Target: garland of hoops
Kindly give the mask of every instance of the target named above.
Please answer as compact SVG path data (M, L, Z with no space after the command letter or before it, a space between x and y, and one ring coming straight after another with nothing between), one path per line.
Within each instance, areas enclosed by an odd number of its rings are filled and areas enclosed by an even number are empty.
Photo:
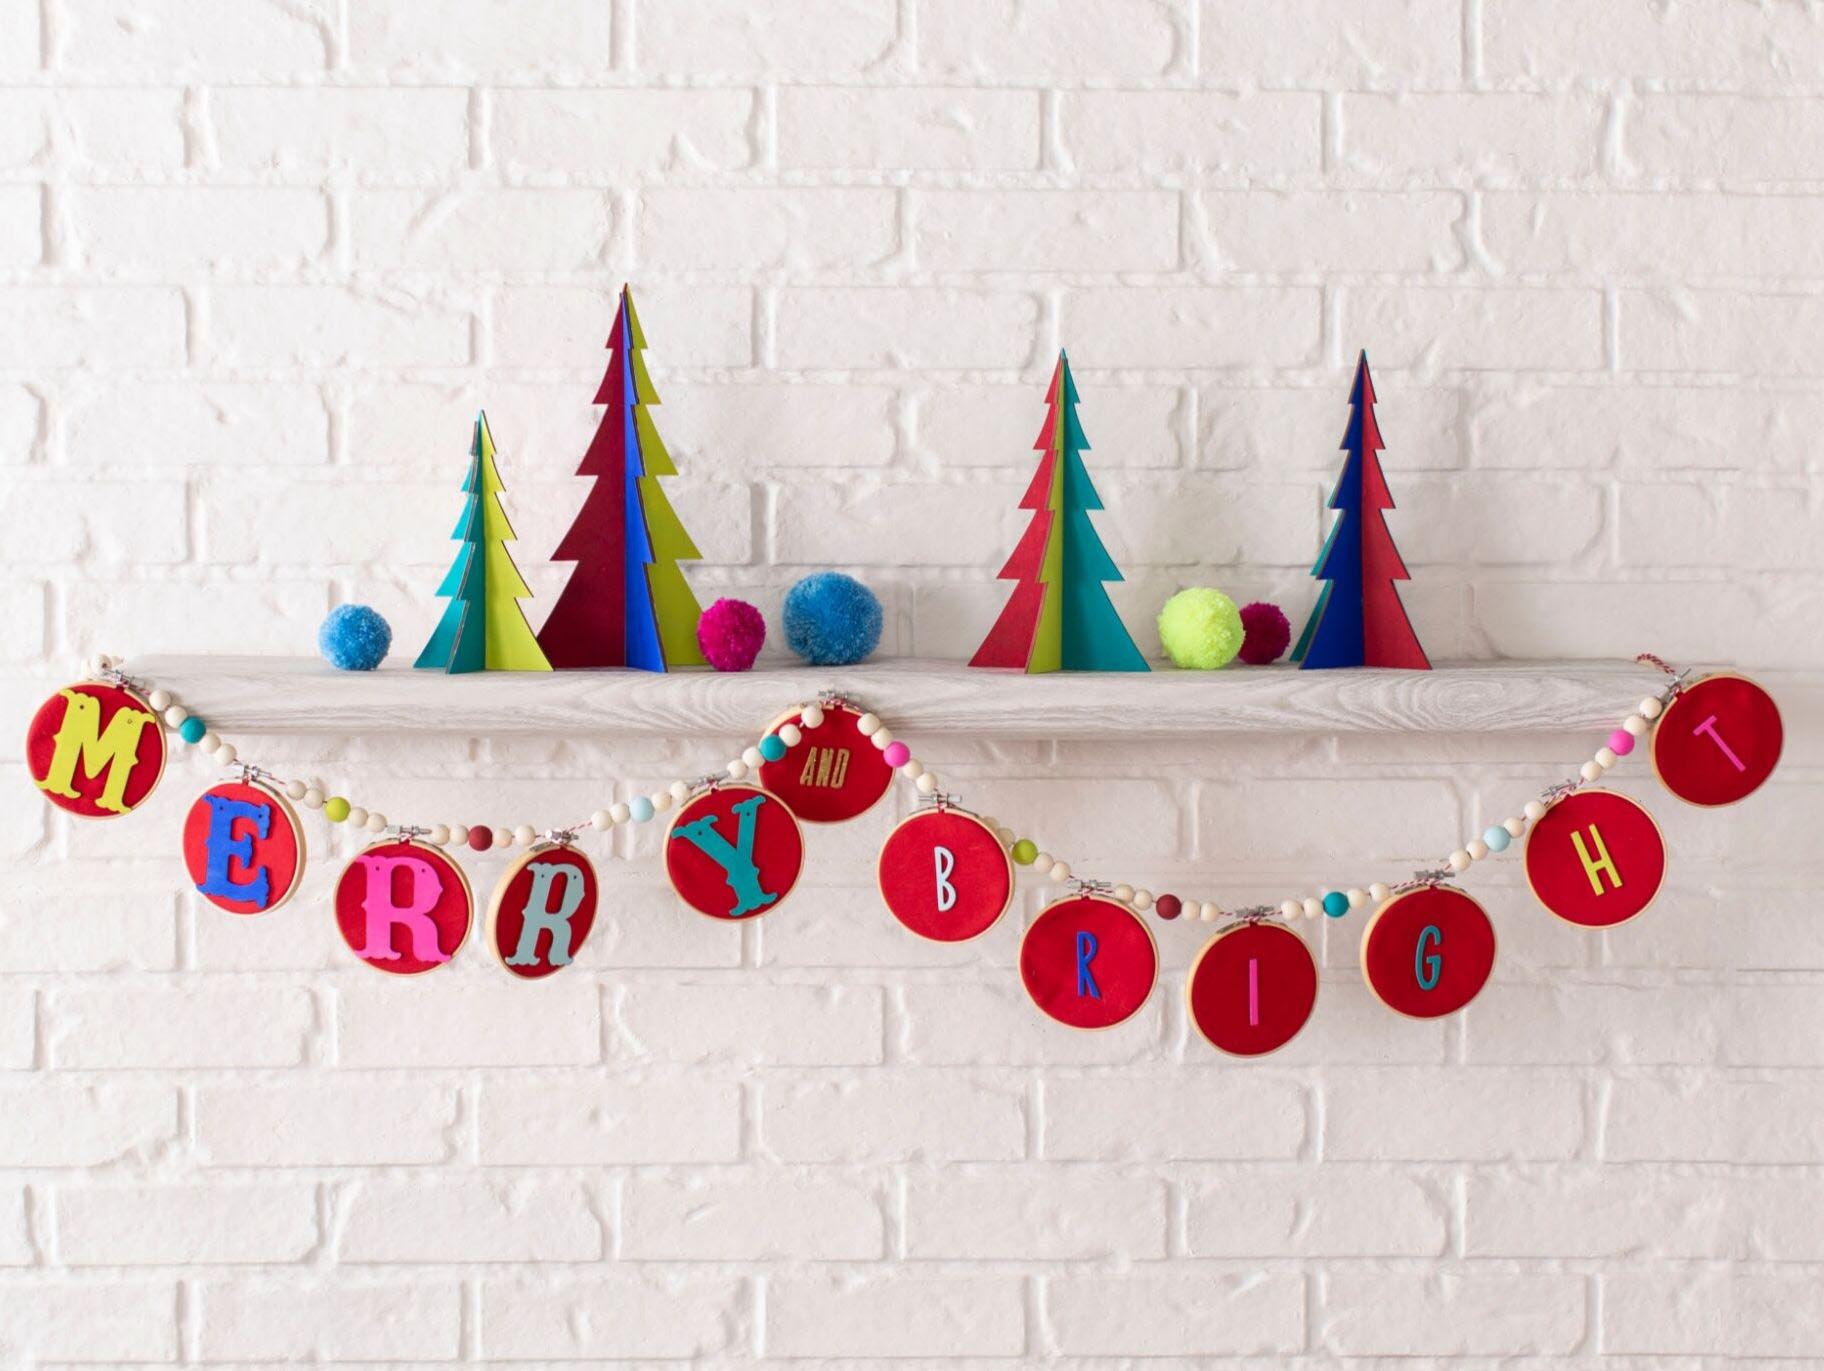
M387 974L418 975L451 961L477 921L471 888L452 851L514 850L486 905L483 939L509 975L536 981L571 966L597 920L598 881L581 839L669 815L662 860L678 897L704 917L736 921L769 913L788 897L803 867L803 825L849 821L875 806L898 775L916 788L919 806L887 835L878 860L878 884L887 909L915 936L953 944L982 936L1012 907L1018 868L1062 888L1023 934L1019 971L1028 996L1049 1017L1077 1029L1109 1028L1133 1016L1151 995L1159 974L1158 951L1147 918L1220 925L1193 961L1185 989L1190 1020L1213 1047L1243 1057L1279 1049L1310 1020L1320 976L1296 922L1369 910L1361 941L1361 970L1372 993L1400 1015L1430 1019L1461 1010L1485 985L1496 955L1493 925L1480 905L1450 881L1520 843L1529 887L1551 914L1585 928L1608 928L1640 915L1664 883L1667 851L1658 825L1642 804L1600 783L1645 740L1657 779L1678 798L1701 808L1733 804L1759 789L1777 766L1784 738L1779 710L1766 690L1733 671L1695 678L1643 653L1665 680L1613 729L1575 777L1547 786L1516 813L1405 880L1328 888L1276 904L1229 908L1217 900L1082 877L1031 838L963 806L873 712L835 693L787 713L723 769L609 805L572 824L394 823L385 815L245 760L178 699L103 657L39 708L27 733L30 776L47 801L81 818L117 818L144 804L164 772L169 732L227 773L198 797L186 815L181 846L191 882L206 901L234 916L262 915L284 904L299 887L308 848L296 805L371 836L335 882L336 928L358 959Z

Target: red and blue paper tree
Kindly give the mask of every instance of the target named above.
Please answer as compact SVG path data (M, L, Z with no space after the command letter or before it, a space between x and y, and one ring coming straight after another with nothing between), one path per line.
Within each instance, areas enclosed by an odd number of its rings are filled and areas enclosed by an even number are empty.
M1410 577L1384 521L1384 511L1395 507L1377 456L1384 446L1374 412L1376 397L1365 352L1361 355L1350 399L1352 414L1341 447L1350 454L1327 507L1340 512L1311 574L1327 582L1291 656L1307 669L1364 666L1416 669L1431 667L1406 614L1395 583Z
M1079 399L1066 356L1062 351L1046 397L1048 415L1034 447L1044 455L1019 508L1033 510L1032 520L998 577L1017 582L1009 601L969 664L973 666L1014 668L1033 673L1060 670L1149 670L1102 585L1123 579L1091 523L1089 513L1104 508L1081 458L1090 446L1074 411Z
M496 448L484 413L479 413L474 424L470 464L462 487L467 499L452 536L462 546L436 593L450 600L439 623L415 662L415 667L457 673L487 670L551 670L517 601L531 594L505 545L516 537L498 498L503 488L496 466Z
M597 479L552 559L577 563L538 640L554 668L623 666L658 672L705 662L695 634L701 610L677 563L701 557L658 482L677 473L647 407L660 402L640 354L646 343L629 291L624 287L607 346L612 358L594 400L607 407L577 472Z

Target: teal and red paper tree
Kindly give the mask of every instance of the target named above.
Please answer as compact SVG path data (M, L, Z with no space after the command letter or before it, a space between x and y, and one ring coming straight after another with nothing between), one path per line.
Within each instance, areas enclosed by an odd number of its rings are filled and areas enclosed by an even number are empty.
M1033 511L1032 519L998 578L1017 582L1008 603L971 660L971 666L1012 668L1034 673L1060 670L1145 671L1149 669L1102 586L1123 579L1092 525L1089 513L1104 508L1080 456L1090 446L1074 411L1080 399L1062 350L1046 397L1047 419L1033 447L1044 454L1019 508Z
M478 413L473 430L471 460L462 488L468 498L451 537L462 545L436 593L450 600L436 629L414 663L415 667L457 673L487 670L551 670L517 601L532 594L505 547L516 536L500 504L501 483L495 461L496 451L485 413Z
M606 409L577 472L596 479L577 516L552 558L577 564L537 639L553 666L561 668L623 666L658 672L704 662L695 632L702 611L677 562L701 557L658 482L677 473L647 407L660 402L640 354L646 343L629 290L624 286L607 345L612 358L594 400Z
M1350 454L1327 507L1340 512L1311 574L1327 582L1291 656L1306 669L1361 666L1429 670L1430 664L1409 621L1394 582L1410 578L1385 522L1383 511L1395 507L1377 456L1384 446L1374 411L1376 396L1365 352L1361 354L1350 400L1352 414L1341 447Z

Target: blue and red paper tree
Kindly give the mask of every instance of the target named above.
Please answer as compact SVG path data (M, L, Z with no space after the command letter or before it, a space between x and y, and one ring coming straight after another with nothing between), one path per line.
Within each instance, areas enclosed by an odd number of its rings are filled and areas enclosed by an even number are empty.
M1123 580L1090 521L1089 513L1104 508L1080 456L1090 446L1074 411L1080 399L1062 350L1046 398L1048 415L1034 447L1044 455L1019 507L1034 511L1032 520L998 577L1018 583L1007 604L971 661L972 666L1015 668L1033 673L1060 670L1149 670L1101 584Z
M1361 666L1427 669L1431 667L1406 614L1395 583L1410 577L1384 521L1383 511L1395 507L1377 456L1384 446L1374 412L1376 397L1365 352L1361 354L1350 400L1352 414L1341 447L1350 454L1327 507L1340 512L1311 574L1327 582L1291 656L1306 669Z
M624 666L658 672L705 662L695 634L702 611L677 562L701 557L659 484L659 478L677 473L647 407L660 402L640 354L646 343L629 291L624 286L607 346L613 356L594 400L607 407L577 472L597 478L575 520L552 557L577 565L537 639L554 668Z

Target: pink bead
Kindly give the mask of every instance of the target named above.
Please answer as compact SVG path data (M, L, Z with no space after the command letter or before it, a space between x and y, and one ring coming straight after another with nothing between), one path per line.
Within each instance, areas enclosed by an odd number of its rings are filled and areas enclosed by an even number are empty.
M883 751L883 758L890 767L897 768L906 764L911 758L910 750L904 742L896 741L889 744Z
M1617 729L1610 734L1607 744L1610 750L1618 756L1628 755L1635 747L1635 737L1624 729Z

